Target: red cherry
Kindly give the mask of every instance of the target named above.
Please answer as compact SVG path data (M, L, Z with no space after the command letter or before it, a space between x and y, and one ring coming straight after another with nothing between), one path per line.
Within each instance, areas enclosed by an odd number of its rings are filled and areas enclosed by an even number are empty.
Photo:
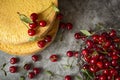
M85 61L89 63L91 59L89 56L84 56Z
M36 28L37 27L37 23L29 23L29 27L32 29Z
M35 75L39 74L40 72L40 68L33 68L33 71Z
M45 27L47 24L47 22L43 20L42 19L39 23L39 24L41 27Z
M83 49L81 53L83 54L81 55L87 56L85 55L89 55L89 53L88 49Z
M51 55L49 59L52 61L50 62L57 62L58 60L58 55L54 54L52 55Z
M108 80L112 80L112 76L110 75L108 75L107 78Z
M100 68L103 68L103 62L97 62L97 66Z
M74 54L74 57L78 58L79 56L79 52L75 51L77 52L72 53Z
M59 27L63 29L67 28L66 27L65 23L61 22L60 21Z
M116 61L119 57L117 55L113 55L112 57L111 55L112 59L116 59Z
M118 64L117 60L112 60L111 62L112 66L117 66Z
M34 36L36 33L36 31L32 29L29 29L28 32L29 37L30 36Z
M43 39L47 42L51 42L52 41L52 37L49 35L48 35Z
M42 41L38 41L37 45L39 45L37 46L41 48L45 47L46 44L45 40L40 40Z
M31 79L33 79L35 76L34 72L29 72L28 77Z
M30 64L25 64L24 67L25 70L30 70L31 66Z
M89 48L92 48L94 44L91 40L87 40L86 43Z
M57 19L59 20L63 19L63 14L59 13L58 15L57 13Z
M32 60L36 62L36 61L40 60L39 59L38 55L33 55L32 58Z
M13 56L10 60L10 63L13 64L17 63L18 61L18 59L14 57Z
M66 55L69 57L73 57L73 52L71 51L67 51Z
M72 80L72 77L70 75L66 75L65 78L65 80Z
M90 71L94 73L98 71L98 67L94 65L91 65L89 68Z
M117 76L118 74L117 70L115 69L110 69L110 75Z
M120 77L118 77L114 80L120 80Z
M17 72L17 67L15 66L11 66L10 68L9 66L9 70L12 74L13 73Z
M111 65L110 62L105 62L104 65L105 68L111 67L109 66Z
M83 67L83 69L89 69L89 65L87 64L86 63Z
M105 75L109 75L109 71L110 70L106 69L104 70L103 71L103 72Z
M73 26L71 23L67 23L66 26L67 29L70 30L74 27Z
M34 21L38 19L38 14L36 13L32 13L30 16L30 18Z
M116 35L116 31L112 29L109 34L111 37L115 37Z
M74 35L75 39L80 39L81 38L81 34L79 33L75 33Z
M99 75L99 80L107 80L107 79L106 75L101 75L100 77Z

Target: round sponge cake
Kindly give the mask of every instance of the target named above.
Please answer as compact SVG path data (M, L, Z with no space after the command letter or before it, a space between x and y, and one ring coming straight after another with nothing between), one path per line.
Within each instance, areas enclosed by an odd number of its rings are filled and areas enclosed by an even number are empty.
M43 27L39 27L37 30L37 34L34 36L38 36L40 37L46 35L51 28L53 26L51 26L53 22L55 19L56 13L51 5L54 4L57 6L57 0L0 0L0 43L8 44L12 45L10 44L23 44L29 41L30 36L28 34L28 29L21 21L17 13L18 12L22 14L24 14L28 17L30 17L31 13L37 13L39 17L38 20L46 20L47 22L47 26Z
M52 27L53 27L51 31L47 33L49 34L46 34L52 36L52 40L49 44L48 42L44 48L39 48L37 44L38 41L28 42L30 43L19 44L15 45L9 44L0 43L0 50L1 50L7 53L14 55L20 55L21 56L26 55L33 54L39 51L41 51L47 47L54 39L58 30L59 21L56 21ZM42 40L43 40L43 38L39 39Z

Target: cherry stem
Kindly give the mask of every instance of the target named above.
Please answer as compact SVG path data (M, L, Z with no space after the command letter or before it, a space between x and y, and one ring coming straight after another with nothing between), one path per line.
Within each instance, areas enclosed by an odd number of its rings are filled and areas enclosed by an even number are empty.
M62 31L60 37L60 41L63 41L63 35L65 31L65 29L62 29Z

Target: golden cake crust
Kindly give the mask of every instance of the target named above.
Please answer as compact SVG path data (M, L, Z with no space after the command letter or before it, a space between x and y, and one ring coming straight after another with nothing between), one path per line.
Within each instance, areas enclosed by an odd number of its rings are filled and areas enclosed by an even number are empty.
M35 41L27 43L14 45L10 44L12 45L8 44L0 43L0 51L1 49L4 53L5 52L9 54L16 55L20 55L21 56L33 54L40 51L44 50L48 45L50 45L51 42L52 44L52 42L54 39L58 30L59 21L56 21L52 27L54 28L47 34L51 36L52 36L52 41L49 43L48 42L44 48L39 48L37 44L37 41ZM44 38L39 39L41 40Z

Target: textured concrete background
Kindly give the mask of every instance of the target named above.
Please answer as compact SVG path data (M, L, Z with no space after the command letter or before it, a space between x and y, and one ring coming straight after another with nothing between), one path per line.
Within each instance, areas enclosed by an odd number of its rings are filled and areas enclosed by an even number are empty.
M66 31L63 35L63 40L62 42L59 40L60 34L58 34L56 39L55 42L50 45L47 49L40 53L37 54L40 54L42 58L39 62L35 63L35 66L42 67L45 69L50 70L56 73L65 76L63 75L70 74L75 75L79 73L79 70L77 66L70 70L71 69L64 69L62 65L65 64L66 64L67 56L66 58L65 54L67 50L72 50L79 51L80 47L80 45L81 41L76 42L76 41L74 38L74 34L75 32L79 32L80 29L85 29L94 28L96 23L102 23L107 27L114 27L119 28L120 14L120 4L118 7L120 0L59 0L59 7L61 11L64 15L64 17L63 21L65 22L69 22L73 23L74 27L72 31ZM2 71L0 71L0 80L19 80L20 75L26 74L25 73L25 71L23 70L18 73L14 74L9 74L8 69L9 65L10 66L12 65L7 62L9 61L9 59L13 56L3 53L4 52L0 52L0 65L1 65L6 62L9 64L7 64L5 68L8 73L8 76L5 77ZM60 61L55 63L51 63L49 60L49 56L52 54L58 54L62 57ZM20 61L19 64L15 64L22 67L24 63L31 62L31 56L27 56L25 57L20 57ZM42 73L34 79L32 80L49 80L49 76L44 73ZM52 80L63 80L63 78L59 77L55 78ZM28 80L30 79L25 79Z

